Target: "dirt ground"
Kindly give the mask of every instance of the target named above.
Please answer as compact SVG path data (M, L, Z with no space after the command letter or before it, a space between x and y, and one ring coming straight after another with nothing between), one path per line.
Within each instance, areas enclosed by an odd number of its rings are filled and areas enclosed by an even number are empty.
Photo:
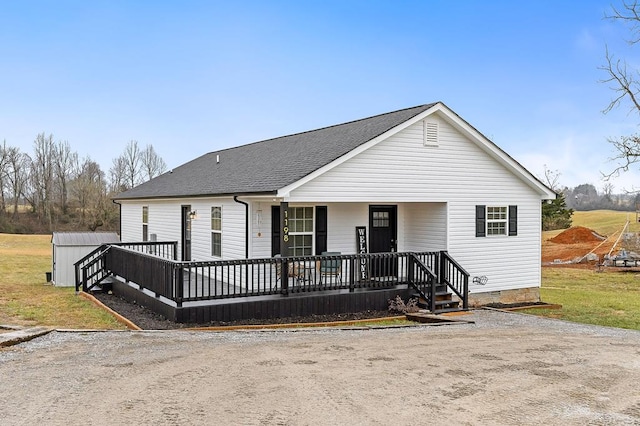
M615 235L608 238L599 235L592 230L582 227L572 227L552 238L543 238L542 245L542 264L547 265L554 262L566 262L581 258L593 251L601 261L610 252L616 241Z
M572 425L595 424L640 424L640 332L582 325L518 314L483 310L463 316L476 324L385 329L217 332L172 331L116 332L58 332L0 351L0 417L3 425L93 425L120 424L188 425L222 424L255 425L304 425L471 424L553 424Z

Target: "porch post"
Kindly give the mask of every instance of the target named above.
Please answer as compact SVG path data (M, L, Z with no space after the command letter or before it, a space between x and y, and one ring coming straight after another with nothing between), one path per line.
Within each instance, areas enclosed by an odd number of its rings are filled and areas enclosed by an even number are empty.
M448 274L447 261L446 257L447 251L441 251L439 254L439 268L438 275L439 283L441 284L447 282L448 282Z
M280 248L280 252L283 259L281 266L281 276L282 294L286 296L288 293L288 279L289 264L286 259L289 255L289 221L288 202L280 202L280 231L281 235Z
M281 232L280 251L282 257L289 257L289 221L288 202L280 202L280 228Z

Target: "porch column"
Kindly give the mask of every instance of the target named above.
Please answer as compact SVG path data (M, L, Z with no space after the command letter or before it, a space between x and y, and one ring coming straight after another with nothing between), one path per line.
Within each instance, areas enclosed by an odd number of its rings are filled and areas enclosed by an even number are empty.
M283 257L287 257L289 254L289 221L288 202L280 202L280 225L281 235L280 248L280 252Z

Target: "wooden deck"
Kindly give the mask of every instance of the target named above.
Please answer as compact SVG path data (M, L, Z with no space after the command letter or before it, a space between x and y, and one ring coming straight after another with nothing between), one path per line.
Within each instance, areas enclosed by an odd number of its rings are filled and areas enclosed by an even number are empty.
M442 308L443 287L451 300L461 300L461 309L467 309L468 291L468 274L445 252L399 253L386 253L253 259L203 262L182 262L174 260L175 249L167 246L175 243L154 243L163 245L163 249L132 243L104 246L76 263L77 278L76 289L90 290L106 277L113 277L113 291L124 298L146 306L176 322L200 323L308 315L318 315L387 309L389 300L399 296L406 300L410 295L419 297L433 313Z

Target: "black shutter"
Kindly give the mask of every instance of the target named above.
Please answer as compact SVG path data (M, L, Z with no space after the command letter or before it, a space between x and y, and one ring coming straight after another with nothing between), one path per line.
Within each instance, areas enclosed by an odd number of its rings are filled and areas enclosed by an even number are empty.
M316 206L315 210L316 214L316 223L315 246L315 254L320 255L327 250L327 206Z
M476 237L486 237L486 205L476 205Z
M508 213L509 215L508 219L509 223L509 228L508 235L511 236L517 236L517 206L515 205L510 205L508 210L510 211Z
M271 224L272 244L271 253L272 257L280 253L280 206L276 205L271 206Z

